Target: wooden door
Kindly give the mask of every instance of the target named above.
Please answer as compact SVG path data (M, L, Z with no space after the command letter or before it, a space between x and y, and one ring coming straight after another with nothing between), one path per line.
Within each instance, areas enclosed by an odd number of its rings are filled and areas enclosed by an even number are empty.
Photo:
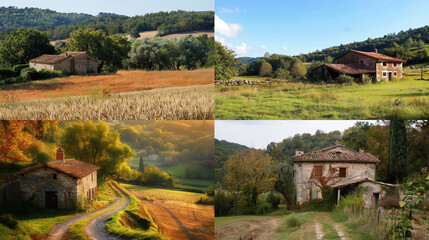
M57 209L58 207L58 193L55 191L46 191L45 194L46 208L51 209Z

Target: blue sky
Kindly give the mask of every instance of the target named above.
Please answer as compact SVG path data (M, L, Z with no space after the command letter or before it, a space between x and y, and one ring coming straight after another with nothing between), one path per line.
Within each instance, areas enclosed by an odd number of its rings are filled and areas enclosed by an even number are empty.
M15 6L20 8L27 7L35 7L45 9L49 9L61 12L67 12L86 13L94 15L98 14L100 12L104 12L115 13L129 16L142 15L153 12L178 10L199 11L214 11L214 0L118 0L74 0L70 1L48 0L0 0L0 6Z
M225 140L255 148L264 149L271 142L279 142L286 138L294 136L296 134L308 133L313 134L319 129L327 133L333 131L338 130L342 132L346 129L353 126L358 121L352 120L245 120L241 121L235 120L215 120L215 137L220 140ZM377 124L376 120L365 121L375 124Z
M387 34L429 25L429 0L349 0L345 1L335 0L255 0L215 0L216 22L216 38L225 45L235 50L238 56L263 56L265 52L293 55L310 52L342 44L365 40L369 37L374 38L383 36Z

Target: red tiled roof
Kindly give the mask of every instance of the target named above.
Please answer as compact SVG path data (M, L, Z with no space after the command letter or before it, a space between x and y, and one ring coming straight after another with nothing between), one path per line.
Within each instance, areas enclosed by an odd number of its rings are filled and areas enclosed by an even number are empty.
M377 71L369 69L368 69L358 64L353 63L351 64L326 64L326 63L323 65L337 72L344 74L351 74L349 75L358 74L363 74L374 73Z
M36 63L53 64L63 60L67 59L71 57L75 58L82 55L86 55L86 52L73 52L67 51L67 52L57 55L53 55L45 54L36 58L30 60L30 62ZM97 60L91 57L87 56L87 57L96 61L98 61Z
M370 163L379 163L380 161L370 153L362 152L358 152L346 147L342 145L338 145L331 147L320 150L307 153L297 156L292 157L293 162L349 162ZM338 147L342 148L347 151L329 152L329 150Z
M384 61L395 62L405 62L405 60L400 59L392 57L376 52L366 52L355 50L350 50L350 51L343 54L335 58L336 59L340 58L341 57L350 52L354 52L360 54L374 58L378 60Z
M82 178L93 172L98 170L100 167L81 161L73 159L66 159L65 162L64 162L60 160L37 165L22 169L22 170L13 174L14 176L18 176L32 171L38 169L45 167L48 167L64 173L71 176L79 178Z

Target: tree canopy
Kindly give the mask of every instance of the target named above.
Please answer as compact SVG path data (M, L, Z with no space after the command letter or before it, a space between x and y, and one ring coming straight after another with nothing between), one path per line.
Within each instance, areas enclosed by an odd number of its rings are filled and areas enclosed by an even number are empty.
M235 55L233 50L229 49L218 42L215 42L215 56L214 54L215 62L215 80L228 80L235 76L236 74L236 70L235 70L237 62L235 58Z

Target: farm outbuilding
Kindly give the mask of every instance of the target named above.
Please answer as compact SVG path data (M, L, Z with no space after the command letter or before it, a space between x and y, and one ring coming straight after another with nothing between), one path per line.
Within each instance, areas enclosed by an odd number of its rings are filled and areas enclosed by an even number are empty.
M362 82L365 75L367 76L374 77L379 81L383 79L390 81L395 77L400 79L402 76L402 69L404 60L388 56L380 53L375 48L374 52L366 52L354 50L351 50L335 58L332 64L325 63L314 70L313 75L318 77L320 76L329 81L333 80L342 74L352 76L356 82Z
M86 52L68 52L70 51L57 55L53 55L45 54L33 59L29 60L30 67L36 69L37 71L44 70L51 70L49 71L58 70L64 74L69 75L74 74L83 75L97 72L97 65L98 61L94 58L88 56Z
M56 209L75 209L80 207L85 201L89 201L95 198L97 194L97 171L99 167L77 160L64 158L64 152L61 148L57 150L57 160L55 161L37 165L25 168L13 174L0 182L0 204L12 203L16 201L21 201L26 202L41 208Z
M296 203L302 204L313 199L322 199L322 193L319 185L322 178L328 185L336 190L338 195L338 199L343 195L353 190L357 186L364 188L363 196L366 206L371 207L378 206L379 199L384 196L385 192L381 186L386 186L395 187L396 185L389 184L375 181L376 177L376 166L380 161L371 154L366 152L362 148L358 151L348 148L342 145L338 145L307 153L300 151L296 151L296 155L292 158L293 162L293 177L296 190Z

